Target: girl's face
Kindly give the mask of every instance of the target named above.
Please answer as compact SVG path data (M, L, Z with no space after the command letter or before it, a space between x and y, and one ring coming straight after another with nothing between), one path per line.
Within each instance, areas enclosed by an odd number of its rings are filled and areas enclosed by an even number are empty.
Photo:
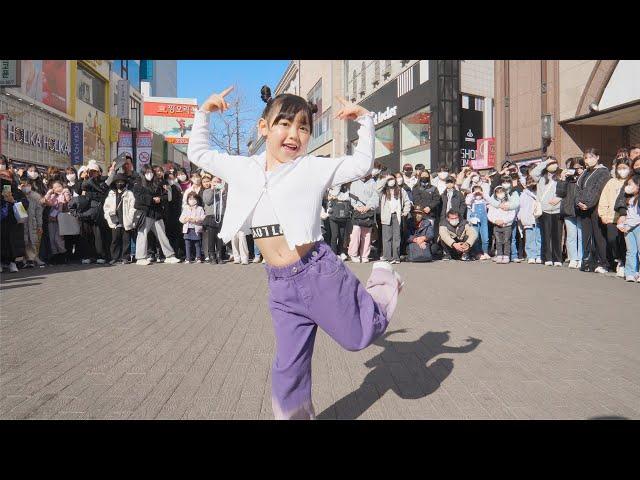
M61 194L63 190L63 189L62 185L58 182L54 182L53 186L52 187L54 193L57 194Z
M283 118L273 125L269 125L265 119L260 119L259 126L260 134L266 138L267 153L280 163L286 163L306 153L307 148L310 137L310 127L303 112L299 112L292 121ZM271 116L273 118L277 117L277 112L273 112Z
M211 187L211 179L210 179L207 177L202 179L202 184L203 188L208 189Z

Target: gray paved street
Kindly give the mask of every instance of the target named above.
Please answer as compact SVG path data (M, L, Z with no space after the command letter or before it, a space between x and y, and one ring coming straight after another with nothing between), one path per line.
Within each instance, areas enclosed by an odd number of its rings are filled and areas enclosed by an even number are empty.
M313 400L319 419L585 419L607 416L640 419L640 286L609 277L540 265L440 262L432 264L400 264L397 269L408 281L386 336L361 352L344 351L323 332L318 333L313 364ZM0 332L0 419L271 419L270 370L275 341L266 302L267 286L263 265L180 265L55 267L2 274ZM370 264L348 264L362 281L369 275Z

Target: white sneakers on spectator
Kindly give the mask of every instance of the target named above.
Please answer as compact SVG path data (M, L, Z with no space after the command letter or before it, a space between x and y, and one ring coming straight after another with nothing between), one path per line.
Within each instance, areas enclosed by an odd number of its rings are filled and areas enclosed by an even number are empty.
M164 262L166 264L175 264L180 263L180 261L177 257L173 256L169 256L171 257L167 257Z
M341 253L340 257L342 261L346 261L348 258L348 257L345 253Z
M529 258L531 259L528 259L527 263L530 264L535 264L536 262L534 258Z
M363 263L369 263L370 259L369 261L369 258L362 258L361 261Z
M13 273L19 272L17 266L15 262L10 262L8 267L10 272Z
M616 271L616 276L622 278L625 276L624 271L625 269L623 265L618 264Z
M577 261L573 260L572 259L569 263L569 264L568 268L573 269L577 269Z
M144 266L146 265L150 265L151 262L150 261L148 258L143 258L145 259L139 259L136 261L136 265L140 265Z
M535 261L536 264L542 264L542 260L540 258L536 258Z
M351 259L352 262L356 263L360 263L360 259L361 258L352 256Z
M634 282L638 281L638 278L640 278L632 275L628 275L624 277L627 282Z
M516 263L520 263L524 260L520 258L516 258L512 260L512 261Z
M554 266L558 267L562 267L563 265L563 263L561 262L554 262Z
M262 259L261 256L262 255L256 255L256 257L255 255L252 263L260 263Z
M84 264L91 264L92 262L92 260L90 259L82 259L81 263Z
M99 264L105 264L107 260L103 259L100 258L96 260L96 263Z
M551 261L546 261L544 262L545 266L553 266L553 262Z
M484 253L478 258L481 260L487 260L491 259L491 256L489 254L485 253Z
M609 272L608 269L605 268L601 266L598 266L594 271L595 273L599 273L604 274Z
M398 264L401 262L398 260L393 259L395 260L391 260L390 264Z

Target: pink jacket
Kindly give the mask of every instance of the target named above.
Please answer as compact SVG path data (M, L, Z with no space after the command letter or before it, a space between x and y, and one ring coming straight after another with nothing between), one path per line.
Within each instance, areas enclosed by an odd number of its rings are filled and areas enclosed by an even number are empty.
M49 190L45 195L44 200L46 204L52 207L51 211L49 213L49 217L52 218L57 217L58 213L63 212L66 208L66 206L72 197L72 196L68 188L64 188L61 194L55 194L53 190Z
M203 229L202 224L204 220L205 216L204 209L200 206L191 206L187 204L183 206L182 214L179 219L182 224L183 222L183 233L187 233L189 228L194 228L196 233L201 233ZM194 222L188 222L185 220L189 217L195 218L197 220Z

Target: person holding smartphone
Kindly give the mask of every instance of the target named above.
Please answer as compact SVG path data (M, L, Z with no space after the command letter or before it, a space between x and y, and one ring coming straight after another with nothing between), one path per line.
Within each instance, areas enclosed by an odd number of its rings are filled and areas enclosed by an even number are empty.
M577 269L581 268L583 252L582 243L582 218L576 215L575 201L576 187L577 180L585 170L585 163L583 157L572 157L566 161L566 168L560 173L560 177L557 182L555 196L561 199L560 206L560 216L563 220L566 231L565 242L567 253L569 260L569 268L573 269Z

